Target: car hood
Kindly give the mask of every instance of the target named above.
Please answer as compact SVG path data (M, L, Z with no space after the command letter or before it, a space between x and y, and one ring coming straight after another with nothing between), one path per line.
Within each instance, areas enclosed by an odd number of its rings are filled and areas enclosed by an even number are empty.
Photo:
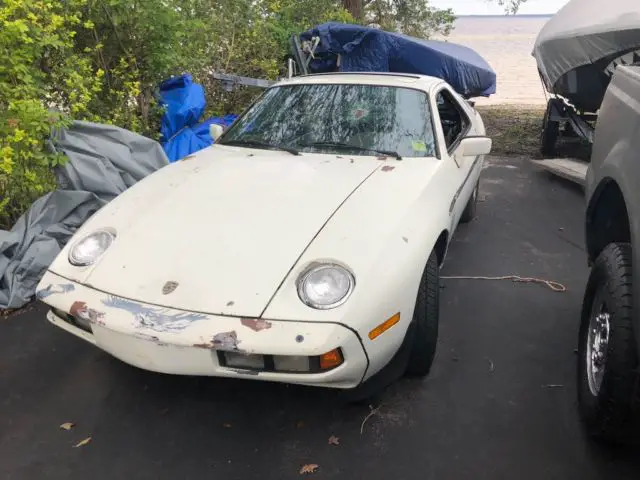
M383 163L372 157L358 157L354 160L333 155L292 155L288 153L214 146L156 172L122 194L91 218L74 239L102 227L111 227L117 231L116 241L96 265L85 269L73 267L67 262L68 244L50 270L108 293L150 303L206 313L255 317L260 316L296 261L342 203Z

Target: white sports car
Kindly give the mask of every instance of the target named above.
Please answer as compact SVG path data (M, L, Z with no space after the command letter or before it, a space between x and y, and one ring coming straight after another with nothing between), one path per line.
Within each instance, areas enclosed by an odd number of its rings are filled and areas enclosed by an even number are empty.
M91 343L127 363L148 370L173 374L236 377L338 388L358 392L373 391L405 373L426 376L435 355L438 332L439 269L458 223L473 219L483 161L492 148L479 113L442 80L418 75L338 73L295 77L272 86L224 133L213 128L216 144L152 174L116 198L86 222L52 264L37 288L37 298L51 307L48 318L53 324Z

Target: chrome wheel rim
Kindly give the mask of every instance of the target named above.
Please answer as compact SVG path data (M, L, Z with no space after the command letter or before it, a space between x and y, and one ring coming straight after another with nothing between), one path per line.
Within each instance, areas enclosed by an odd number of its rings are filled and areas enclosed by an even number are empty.
M610 338L610 315L603 306L597 313L592 314L589 326L587 341L586 358L587 373L589 388L593 396L598 396L601 388L606 366L608 346Z

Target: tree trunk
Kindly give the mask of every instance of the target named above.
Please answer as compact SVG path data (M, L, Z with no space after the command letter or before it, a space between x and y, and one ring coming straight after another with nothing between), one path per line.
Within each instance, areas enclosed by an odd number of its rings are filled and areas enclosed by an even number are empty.
M345 9L357 20L362 20L363 16L363 0L342 0L342 4Z

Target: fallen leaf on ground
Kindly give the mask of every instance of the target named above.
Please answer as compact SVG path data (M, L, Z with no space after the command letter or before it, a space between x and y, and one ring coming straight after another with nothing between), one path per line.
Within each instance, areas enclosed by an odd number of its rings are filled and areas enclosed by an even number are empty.
M487 360L489 363L489 370L492 374L495 370L495 366L494 362L490 359L487 358Z
M91 442L92 441L92 437L88 437L83 440L77 443L74 447L75 448L85 446Z
M59 428L65 430L69 431L70 430L75 426L75 424L71 422L66 422L62 424L61 424Z
M306 474L315 473L316 471L319 467L319 465L315 464L307 464L302 467L300 471L300 474Z
M339 445L339 438L335 436L332 435L328 440L329 445Z

